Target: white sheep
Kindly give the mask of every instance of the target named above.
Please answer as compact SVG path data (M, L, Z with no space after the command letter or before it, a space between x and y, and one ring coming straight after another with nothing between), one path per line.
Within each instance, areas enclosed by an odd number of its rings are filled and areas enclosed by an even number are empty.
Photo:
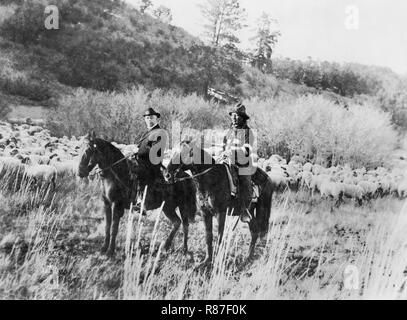
M397 189L397 193L399 198L403 198L407 197L407 179L403 179L398 185Z
M292 182L292 178L289 178L288 175L285 170L282 169L281 166L273 165L267 173L269 176L274 185L278 188L283 188L288 187L289 182Z
M306 172L311 172L312 168L313 165L310 163L308 162L304 164L303 167L303 171Z
M322 183L327 180L330 181L331 179L332 178L328 175L326 174L322 174L320 175L313 175L310 185L312 194L312 198L313 196L315 191L320 191Z
M372 198L376 193L379 187L377 183L369 181L363 180L362 181L358 181L357 185L361 187L363 190L363 192L367 197Z
M349 198L351 198L357 201L359 205L361 205L363 200L364 191L363 191L362 187L358 186L358 185L342 183L344 195L345 196Z
M322 182L320 187L320 191L321 197L331 197L337 201L340 201L342 196L343 191L343 187L342 183L334 182L327 179Z
M324 173L324 169L321 165L315 164L312 166L312 170L313 174L318 175Z
M301 188L307 187L310 191L311 187L311 183L313 178L313 174L309 171L303 171L298 174L298 175L300 179L300 184Z
M79 158L61 161L57 161L59 160L56 158L52 158L49 164L55 167L59 176L67 175L70 176L75 176L77 173L78 168L79 164Z

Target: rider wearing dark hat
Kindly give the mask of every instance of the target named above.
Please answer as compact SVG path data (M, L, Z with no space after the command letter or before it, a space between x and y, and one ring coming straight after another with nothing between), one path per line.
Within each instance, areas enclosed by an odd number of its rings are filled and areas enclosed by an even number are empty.
M150 107L144 112L143 116L147 127L147 131L141 136L137 143L138 147L138 158L150 162L150 151L152 146L159 141L161 137L156 134L160 128L159 124L159 120L161 115L152 108Z
M148 130L137 140L138 151L134 156L137 164L134 168L133 174L137 176L139 183L139 189L144 190L145 185L153 183L161 174L160 169L162 164L162 160L164 156L164 149L167 143L168 136L165 130L159 127L159 122L161 115L152 108L150 107L142 114Z
M231 123L230 128L224 137L223 142L224 155L226 153L232 161L239 169L239 177L238 211L240 214L242 222L250 222L251 216L248 211L252 198L252 191L251 174L254 173L249 170L240 170L241 169L250 167L250 162L249 157L252 151L254 137L253 133L247 124L247 120L251 118L246 114L246 108L242 103L238 103L229 113L231 117Z

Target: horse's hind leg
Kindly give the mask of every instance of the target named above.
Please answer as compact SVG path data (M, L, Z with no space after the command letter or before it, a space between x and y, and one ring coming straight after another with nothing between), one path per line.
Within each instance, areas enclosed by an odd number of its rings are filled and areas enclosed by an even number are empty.
M189 223L188 216L189 212L186 210L181 208L179 208L180 215L182 219L183 233L183 253L186 254L188 253L188 241Z
M254 251L257 240L259 236L259 232L256 219L255 219L250 222L249 227L251 234L251 243L250 243L248 255L247 260L249 261L253 259L254 255Z
M180 226L181 222L179 218L174 214L175 218L171 220L173 225L173 227L166 241L165 240L164 248L167 252L170 249L173 239L175 236Z
M101 249L101 253L103 254L106 253L110 243L110 233L112 217L112 210L110 202L109 203L108 199L104 198L104 202L105 222L105 235L104 244Z
M206 235L206 240L207 250L205 260L203 263L205 265L211 264L212 260L213 250L213 243L212 222L212 214L209 212L204 212L203 217L204 215L204 220Z
M124 213L124 208L121 204L115 203L113 203L112 208L113 217L113 221L111 229L111 239L109 248L107 254L109 256L114 256L116 244L116 239L117 237L120 220Z
M183 224L183 253L186 254L188 253L188 237L189 225L188 221L184 221Z

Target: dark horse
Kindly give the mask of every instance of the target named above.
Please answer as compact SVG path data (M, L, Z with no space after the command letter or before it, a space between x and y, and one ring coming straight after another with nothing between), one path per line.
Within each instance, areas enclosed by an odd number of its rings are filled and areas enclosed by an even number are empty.
M124 213L124 210L130 208L130 193L133 183L130 179L130 161L125 158L121 151L108 142L96 137L94 133L87 135L87 146L81 158L79 166L79 177L83 178L88 176L91 170L97 165L100 169L100 175L103 186L103 198L106 223L105 228L105 238L101 253L105 253L109 256L113 256L115 251L115 244L120 220ZM164 247L167 251L170 247L173 239L182 221L184 236L184 252L188 251L187 241L189 221L193 221L197 211L195 197L189 196L196 193L194 182L186 180L181 182L172 184L156 183L152 182L147 187L147 193L145 201L145 210L153 210L159 208L164 200L163 212L173 224L173 228L165 243ZM176 207L180 210L181 221L176 212Z
M224 164L217 164L212 156L204 150L192 143L188 144L182 143L181 151L177 158L176 162L174 156L167 168L169 174L174 181L177 181L177 177L180 172L190 170L197 184L197 195L198 205L203 217L206 233L207 254L204 264L210 264L212 259L213 249L212 217L216 216L218 221L218 243L220 244L222 239L227 211L231 212L232 208L236 207L236 199L231 196L231 192L227 170ZM264 237L268 231L269 221L271 208L272 196L274 188L271 180L265 172L258 167L252 179L259 187L259 197L257 202L250 212L253 217L249 223L249 227L252 239L249 249L248 259L252 259L256 242L259 236ZM200 160L194 162L194 159Z

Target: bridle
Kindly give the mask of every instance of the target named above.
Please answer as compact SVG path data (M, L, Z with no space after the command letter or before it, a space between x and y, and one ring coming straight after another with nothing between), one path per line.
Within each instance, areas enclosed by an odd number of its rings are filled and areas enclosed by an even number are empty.
M209 172L213 169L213 166L201 172L194 174L189 175L186 177L177 178L176 175L177 177L178 172L182 170L182 169L185 165L186 164L182 163L174 171L173 177L173 181L172 183L182 182L182 181L194 179L200 176L204 175ZM192 161L191 166L193 170L195 167L195 165ZM190 144L190 141L182 141L182 143ZM191 157L193 156L192 152L192 148L190 151L190 155ZM183 170L184 172L186 171L184 170Z
M92 173L89 173L88 176L100 175L104 172L108 170L110 170L110 171L114 177L127 191L131 191L131 190L122 180L113 169L114 166L123 161L129 158L132 154L129 155L121 158L117 161L110 165L104 168L100 168L96 171ZM100 152L95 144L89 146L90 149L93 153ZM138 166L138 163L136 159L134 159L134 160ZM94 167L97 163L91 167Z

